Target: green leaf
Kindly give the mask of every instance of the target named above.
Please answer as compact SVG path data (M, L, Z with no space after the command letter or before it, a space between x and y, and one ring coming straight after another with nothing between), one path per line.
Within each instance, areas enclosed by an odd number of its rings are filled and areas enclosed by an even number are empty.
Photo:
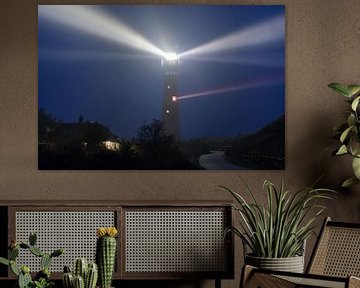
M356 85L352 84L354 85L348 85L347 88L348 91L351 96L353 96L359 93L360 91L360 85Z
M328 84L328 87L332 89L341 95L349 98L351 97L350 92L348 90L347 86L340 83L330 83L332 84Z
M347 119L347 123L349 127L354 126L356 126L356 116L352 113L350 113Z
M336 155L343 155L348 153L348 149L347 149L346 145L342 145L338 150L336 153Z
M0 263L5 265L9 265L9 260L5 258L1 257L0 258Z
M343 182L342 187L347 188L353 185L358 184L360 183L360 180L355 177L351 177L353 178L350 178Z
M352 165L353 170L356 177L356 178L360 180L360 158L355 157L353 160Z
M341 134L340 139L341 143L345 143L344 142L346 139L349 133L352 129L354 127L350 126L352 127L349 127Z
M352 110L355 111L356 111L357 108L360 100L360 96L356 97L353 101L351 105Z

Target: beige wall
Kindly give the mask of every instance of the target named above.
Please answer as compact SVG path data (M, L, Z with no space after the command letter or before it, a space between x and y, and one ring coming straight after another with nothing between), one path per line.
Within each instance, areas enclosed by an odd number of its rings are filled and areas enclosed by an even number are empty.
M289 189L296 189L308 184L325 172L321 185L339 190L338 199L333 203L329 213L334 219L360 222L360 185L347 191L339 189L341 183L351 172L350 162L343 158L333 158L325 148L331 144L332 126L340 120L346 106L342 98L336 95L326 87L329 82L360 83L360 22L357 20L360 14L360 2L356 0L302 0L276 1L277 4L285 4L286 10L286 170L274 172L268 171L211 172L201 171L142 171L138 172L116 171L37 171L37 4L62 3L95 3L101 1L70 1L0 0L0 196L1 200L48 199L87 200L91 199L148 200L188 200L229 199L227 195L216 192L209 187L213 184L224 184L235 188L239 186L237 175L242 175L257 192L258 196L265 199L260 187L264 179L269 179L279 184L283 177ZM253 1L225 2L241 4L267 4L275 1ZM239 276L236 281L227 281L225 287L236 287ZM104 1L108 3L122 3L119 1ZM236 268L240 269L240 259Z

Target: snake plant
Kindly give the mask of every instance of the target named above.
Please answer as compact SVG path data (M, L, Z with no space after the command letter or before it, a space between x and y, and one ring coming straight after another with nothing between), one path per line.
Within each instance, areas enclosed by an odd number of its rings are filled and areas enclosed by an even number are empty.
M223 190L229 192L234 198L236 203L232 206L240 215L239 227L232 226L225 229L225 234L232 232L241 238L244 244L248 246L252 252L252 256L271 258L286 258L301 255L305 240L310 237L317 225L315 220L320 216L324 214L326 207L318 204L318 200L327 199L331 199L334 191L327 189L323 189L305 188L294 193L285 190L282 182L280 189L266 179L263 186L266 191L267 197L267 201L266 205L260 204L247 184L241 179L244 185L245 194L250 197L251 201L247 201L242 195L224 186L218 186Z

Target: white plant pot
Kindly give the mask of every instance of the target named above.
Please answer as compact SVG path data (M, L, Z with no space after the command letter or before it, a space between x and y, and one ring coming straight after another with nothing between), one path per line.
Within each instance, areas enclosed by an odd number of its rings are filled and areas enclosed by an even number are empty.
M257 257L249 255L245 255L245 263L252 266L264 269L266 269L278 271L282 271L302 273L304 272L304 256L298 256L286 258L269 258Z

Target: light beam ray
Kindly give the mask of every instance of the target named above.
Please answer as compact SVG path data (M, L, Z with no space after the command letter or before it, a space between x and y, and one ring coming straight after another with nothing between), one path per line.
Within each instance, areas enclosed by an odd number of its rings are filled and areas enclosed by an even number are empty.
M50 50L42 49L41 56L39 53L39 61L65 61L63 60L70 61L94 61L98 60L105 61L118 61L137 60L141 60L158 59L158 55L144 54L132 54L128 53L106 52L83 51L79 50Z
M64 25L70 28L120 44L134 48L141 51L145 51L157 55L164 56L164 52L135 31L119 20L114 18L110 15L98 10L91 6L69 5L39 5L38 12L39 18Z
M185 58L187 58L187 60L203 62L219 63L239 65L239 64L246 65L258 66L267 67L284 67L284 59L280 59L279 57L265 57L257 55L252 56L228 57L193 56L189 56Z
M185 57L191 55L207 54L216 52L249 47L257 45L262 45L276 41L283 40L285 35L285 19L283 15L282 16L278 16L257 24L214 40L191 49L184 52L179 55L181 57Z
M217 88L210 90L184 95L176 96L176 98L172 101L177 101L194 98L215 95L220 95L231 92L250 89L254 89L269 86L276 85L281 83L285 80L283 76L278 76L276 77L260 78L253 81L249 81L229 87Z

